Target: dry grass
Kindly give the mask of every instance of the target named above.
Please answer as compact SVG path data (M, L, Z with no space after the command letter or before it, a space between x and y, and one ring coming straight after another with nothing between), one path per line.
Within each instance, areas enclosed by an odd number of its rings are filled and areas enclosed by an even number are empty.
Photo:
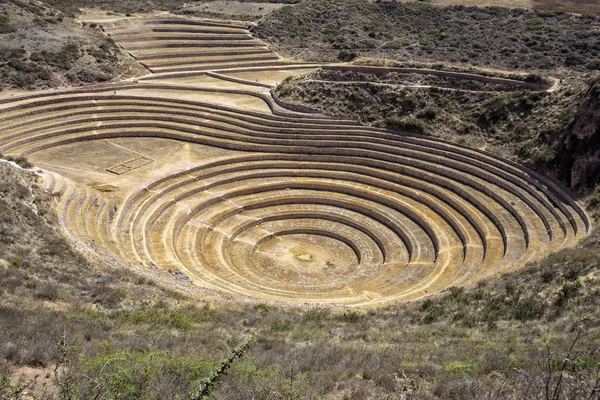
M350 399L395 398L404 393L419 399L505 398L510 399L545 398L544 385L557 390L558 398L581 398L597 387L598 327L598 230L574 250L566 250L524 271L480 286L471 292L456 287L446 295L421 304L406 303L375 310L318 308L288 308L273 304L247 304L205 301L165 289L152 278L143 278L128 269L115 270L83 260L67 246L59 251L42 251L46 246L32 246L31 240L41 240L56 249L65 243L44 220L27 211L28 193L21 178L31 184L34 175L5 171L0 180L5 184L4 199L15 205L11 212L0 211L3 232L13 232L11 247L3 247L0 323L3 340L0 349L0 371L13 372L11 385L0 386L0 396L8 396L21 376L23 381L41 375L27 390L46 392L46 399L60 394L74 398L89 398L98 395L128 399L154 399L183 396L200 388L204 379L219 369L231 350L252 337L256 338L210 391L208 398L273 399L337 397ZM539 313L522 314L520 304L531 305L532 298L540 305ZM96 302L97 294L119 292L119 301ZM41 210L50 205L39 189L31 187ZM15 248L37 249L30 258ZM559 387L557 382L565 358L565 375ZM565 284L579 282L576 290L565 290ZM582 334L570 352L569 348L580 330ZM101 286L94 296L88 290ZM45 219L54 220L50 212Z
M600 4L594 0L432 0L431 2L435 4L446 5L463 5L468 6L491 7L524 8L529 9L553 11L557 10L577 14L590 14L600 16Z
M519 70L552 70L562 67L573 69L597 69L597 43L594 32L597 28L600 20L590 15L576 16L559 12L535 11L494 7L467 7L463 6L437 7L421 2L400 3L385 1L370 2L361 0L307 0L294 7L285 7L268 15L254 30L257 35L278 46L284 52L294 57L311 61L349 60L358 56L383 57L397 60L459 62L485 67Z
M103 35L99 28L81 24L62 12L43 3L30 0L14 0L0 5L0 21L5 21L4 14L9 20L14 32L3 35L0 47L0 87L24 88L28 89L54 87L64 83L77 84L109 81L119 77L126 77L131 71L132 75L139 66Z

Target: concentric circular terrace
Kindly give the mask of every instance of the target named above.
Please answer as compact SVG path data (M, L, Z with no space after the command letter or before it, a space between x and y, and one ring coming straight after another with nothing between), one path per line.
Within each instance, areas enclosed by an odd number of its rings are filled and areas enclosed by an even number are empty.
M591 228L584 210L556 184L538 174L492 154L435 139L364 127L353 121L285 109L270 96L269 85L311 66L274 61L277 55L254 52L261 44L240 27L210 24L189 20L174 22L126 20L105 28L129 51L145 51L146 60L157 60L151 67L164 73L135 82L0 99L0 153L26 155L45 171L46 188L58 194L58 209L67 234L81 243L103 247L137 264L181 271L202 287L264 300L353 304L381 304L396 300L418 298L455 285L470 285L481 279L515 269L563 247L575 244ZM204 35L216 46L231 41L237 53L248 42L253 49L243 56L248 65L235 68L212 47L195 48L187 35ZM182 47L180 58L169 52Z

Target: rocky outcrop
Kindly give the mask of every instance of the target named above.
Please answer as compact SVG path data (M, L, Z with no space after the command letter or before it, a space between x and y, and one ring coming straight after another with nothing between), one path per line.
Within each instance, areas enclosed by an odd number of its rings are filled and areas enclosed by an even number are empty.
M578 110L573 123L558 145L556 160L559 176L563 180L573 189L577 191L585 191L600 183L600 78L597 78L591 85L584 98Z

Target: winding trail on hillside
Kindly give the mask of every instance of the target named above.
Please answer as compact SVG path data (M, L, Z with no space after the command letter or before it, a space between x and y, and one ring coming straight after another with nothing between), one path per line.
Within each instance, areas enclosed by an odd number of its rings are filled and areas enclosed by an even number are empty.
M564 247L573 246L590 231L590 222L584 210L558 185L534 171L487 152L433 138L361 126L354 120L332 117L275 99L269 89L282 79L317 67L281 59L263 43L250 35L247 24L163 17L114 20L103 24L104 31L152 72L130 83L126 82L0 98L0 153L27 156L43 169L45 187L57 196L57 208L67 236L78 242L107 249L136 265L183 272L196 284L210 290L264 300L359 305L374 305L426 296L456 285L466 285L516 269ZM507 85L524 86L506 79Z

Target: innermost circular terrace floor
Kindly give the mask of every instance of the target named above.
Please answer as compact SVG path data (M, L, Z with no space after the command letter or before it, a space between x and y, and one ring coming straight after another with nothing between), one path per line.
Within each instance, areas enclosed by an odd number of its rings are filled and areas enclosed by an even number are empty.
M309 284L324 282L350 274L358 267L359 261L353 249L341 241L327 236L310 234L292 234L270 238L258 246L252 261L258 270L273 274L274 278L289 281L303 282Z

